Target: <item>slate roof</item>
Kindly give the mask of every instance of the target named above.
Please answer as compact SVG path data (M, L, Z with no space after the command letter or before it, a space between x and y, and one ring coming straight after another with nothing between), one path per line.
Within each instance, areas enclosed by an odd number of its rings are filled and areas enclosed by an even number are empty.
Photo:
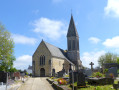
M66 60L72 64L74 64L66 58L66 52L64 52L64 50L57 47L48 43L44 41L43 41L50 52L52 56L65 59Z
M79 37L75 24L73 18L72 14L71 17L70 22L68 30L67 37L75 36Z

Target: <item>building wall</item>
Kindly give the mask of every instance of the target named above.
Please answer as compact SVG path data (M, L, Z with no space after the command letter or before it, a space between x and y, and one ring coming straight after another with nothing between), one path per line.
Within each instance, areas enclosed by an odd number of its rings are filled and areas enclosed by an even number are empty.
M50 76L51 74L51 65L49 65L49 60L51 60L51 55L49 51L43 42L41 42L39 47L37 49L33 56L33 59L31 60L35 61L35 67L33 64L33 68L35 68L35 72L34 76L40 76L40 69L43 68L45 69L45 76ZM40 65L40 56L43 55L45 56L45 65Z
M63 69L63 65L65 60L60 58L57 58L53 57L52 60L52 69L55 69L55 72L58 72L62 70Z

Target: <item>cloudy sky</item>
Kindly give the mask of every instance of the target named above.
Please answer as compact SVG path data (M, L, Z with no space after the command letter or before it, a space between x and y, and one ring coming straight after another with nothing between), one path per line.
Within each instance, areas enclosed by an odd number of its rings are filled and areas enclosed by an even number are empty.
M80 44L80 55L84 66L89 67L90 67L89 64L91 61L94 62L94 67L98 66L98 62L97 61L99 56L109 51L115 53L119 54L119 0L2 0L0 3L0 21L12 34L13 40L14 38L15 46L14 53L16 57L16 61L14 62L14 66L19 69L26 69L32 62L32 56L42 39L47 42L52 44L65 50L67 49L66 33L67 33L69 23L71 16L71 10L73 15L76 26L77 29L80 37L79 46Z

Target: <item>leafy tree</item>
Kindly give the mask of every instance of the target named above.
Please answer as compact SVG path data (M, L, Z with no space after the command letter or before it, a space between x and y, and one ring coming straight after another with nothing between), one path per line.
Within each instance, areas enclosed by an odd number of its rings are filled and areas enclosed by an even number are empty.
M11 67L9 70L9 72L17 72L19 71L15 68Z
M11 37L10 31L9 33L4 26L0 23L0 60L2 60L3 61L1 65L0 66L0 71L9 71L10 68L13 68L13 61L15 61L14 52L14 43L12 38Z
M119 57L117 57L117 64L119 64Z
M105 53L105 55L101 55L98 60L99 65L101 66L105 63L117 63L117 54L115 54L108 52L109 53Z

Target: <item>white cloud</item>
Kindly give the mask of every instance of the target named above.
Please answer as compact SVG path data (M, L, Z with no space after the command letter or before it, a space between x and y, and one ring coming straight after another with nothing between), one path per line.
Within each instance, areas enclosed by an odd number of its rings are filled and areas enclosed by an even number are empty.
M32 24L34 26L34 30L33 31L40 34L40 35L44 35L42 36L52 40L56 40L60 38L61 36L66 35L67 30L66 32L67 27L66 26L63 22L49 19L47 18L41 18L39 19L34 21Z
M107 5L104 9L106 15L114 17L119 17L119 0L108 0Z
M112 39L106 39L103 43L103 45L107 46L105 47L115 48L119 48L119 36L115 36L117 37L113 37Z
M101 39L99 39L95 37L91 37L87 40L92 41L90 42L96 44L101 41L99 40Z
M29 65L32 65L32 56L28 55L25 55L21 56L15 59L17 60L14 62L14 67L16 67L18 69L23 69L21 70L27 69Z
M94 63L94 67L97 67L98 65L98 59L101 55L105 54L105 51L101 50L103 51L93 52L84 52L82 56L81 55L81 59L83 66L90 68L92 67L89 65L89 63L93 62Z
M35 44L37 40L35 38L27 37L22 35L16 34L12 34L13 39L16 44L18 43L19 44L28 44L31 45L29 44L34 45Z

